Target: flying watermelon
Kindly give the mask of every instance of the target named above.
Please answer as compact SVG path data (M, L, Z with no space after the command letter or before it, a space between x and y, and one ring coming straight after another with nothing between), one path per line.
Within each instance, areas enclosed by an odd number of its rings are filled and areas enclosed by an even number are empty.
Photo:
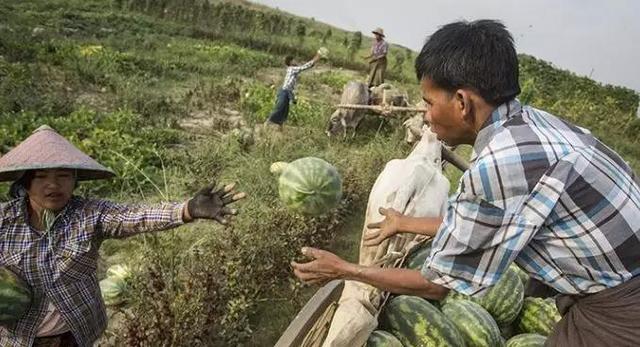
M334 166L324 160L313 157L305 157L294 161L290 163L282 162L277 162L272 164L270 170L272 173L280 175L278 179L279 196L282 202L290 209L301 214L313 216L320 215L327 212L337 206L342 196L342 181L340 175Z

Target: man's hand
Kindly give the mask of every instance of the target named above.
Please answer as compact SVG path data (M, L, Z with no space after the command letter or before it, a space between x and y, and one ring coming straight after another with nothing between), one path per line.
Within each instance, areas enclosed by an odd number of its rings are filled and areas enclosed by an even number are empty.
M379 229L374 231L366 232L363 238L364 240L363 244L366 246L376 246L386 239L398 233L400 220L402 218L402 214L392 208L386 209L380 206L379 213L386 217L381 222L371 223L366 227L369 229Z
M311 261L304 263L291 262L294 273L299 279L308 284L323 284L331 280L336 279L345 278L350 269L355 266L330 252L310 247L303 247L302 254L312 259Z
M235 192L235 183L229 184L222 188L215 190L215 183L200 190L193 198L188 201L187 206L188 220L201 218L204 219L212 219L224 225L228 224L228 216L236 215L238 211L228 207L228 205L246 197L246 192Z

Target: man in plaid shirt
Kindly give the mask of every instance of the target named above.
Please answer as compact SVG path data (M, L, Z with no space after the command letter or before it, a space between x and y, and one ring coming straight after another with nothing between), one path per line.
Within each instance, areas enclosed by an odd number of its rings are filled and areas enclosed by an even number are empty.
M372 246L399 232L412 232L435 236L431 254L420 271L366 267L348 263L328 252L307 248L302 251L315 260L303 264L293 263L295 275L307 282L322 282L335 277L362 281L392 292L441 299L451 290L471 295L480 295L497 281L514 261L535 279L559 293L556 303L563 318L547 341L548 346L633 346L640 342L640 278L640 190L632 170L624 160L587 131L543 111L521 105L515 98L519 94L517 57L510 33L498 22L483 20L472 22L458 22L445 25L428 40L416 60L416 69L427 108L425 119L441 141L451 145L472 144L473 152L469 169L463 174L457 191L450 199L445 218L410 218L392 210L384 210L386 219L369 227L375 230L365 237Z
M278 90L276 104L272 112L265 123L268 125L276 125L281 128L288 117L290 103L295 103L295 96L294 92L298 77L300 73L313 67L321 57L319 50L312 59L303 65L298 66L292 56L286 56L284 62L287 67L285 76L282 87Z
M10 190L15 199L0 204L0 267L5 267L26 281L32 292L31 304L27 312L10 324L0 327L0 346L91 346L100 336L106 327L107 318L96 275L98 252L101 242L108 238L122 238L145 232L171 229L198 218L212 219L226 225L228 215L237 214L236 210L229 208L229 204L244 197L245 193L236 193L232 185L212 192L213 186L206 187L185 203L167 203L150 206L118 204L103 200L86 199L71 195L78 181L113 177L114 173L80 151L49 127L43 126L18 146L0 158L0 181L14 181ZM0 300L12 300L1 295Z

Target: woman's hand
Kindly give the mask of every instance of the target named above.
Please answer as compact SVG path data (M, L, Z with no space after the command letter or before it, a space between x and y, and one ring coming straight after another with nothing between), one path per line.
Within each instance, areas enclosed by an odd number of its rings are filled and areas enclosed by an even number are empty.
M388 208L379 207L379 213L386 217L381 221L367 225L367 229L379 229L377 230L366 232L363 238L365 246L376 246L386 239L396 234L400 231L399 229L400 221L403 215L392 208Z
M228 205L246 197L246 192L235 192L235 183L229 184L222 188L215 190L216 185L213 183L199 191L193 198L188 201L186 211L183 217L187 221L194 219L210 219L215 220L221 224L225 225L229 222L228 217L238 213L237 209L231 209Z

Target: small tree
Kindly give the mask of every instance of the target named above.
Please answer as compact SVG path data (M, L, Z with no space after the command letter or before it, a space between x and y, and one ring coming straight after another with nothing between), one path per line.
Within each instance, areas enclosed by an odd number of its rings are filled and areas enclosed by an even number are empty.
M322 43L325 44L327 43L328 39L332 36L332 32L330 28L326 30L322 37Z
M296 35L301 43L302 42L303 42L306 35L306 25L305 27L304 23L300 22L296 27Z
M360 31L356 31L353 35L349 46L349 55L352 60L354 56L356 51L357 51L361 48L362 42L362 34Z
M405 53L401 51L395 51L394 54L395 62L393 68L395 70L399 73L403 72L402 71L402 68L405 61Z

